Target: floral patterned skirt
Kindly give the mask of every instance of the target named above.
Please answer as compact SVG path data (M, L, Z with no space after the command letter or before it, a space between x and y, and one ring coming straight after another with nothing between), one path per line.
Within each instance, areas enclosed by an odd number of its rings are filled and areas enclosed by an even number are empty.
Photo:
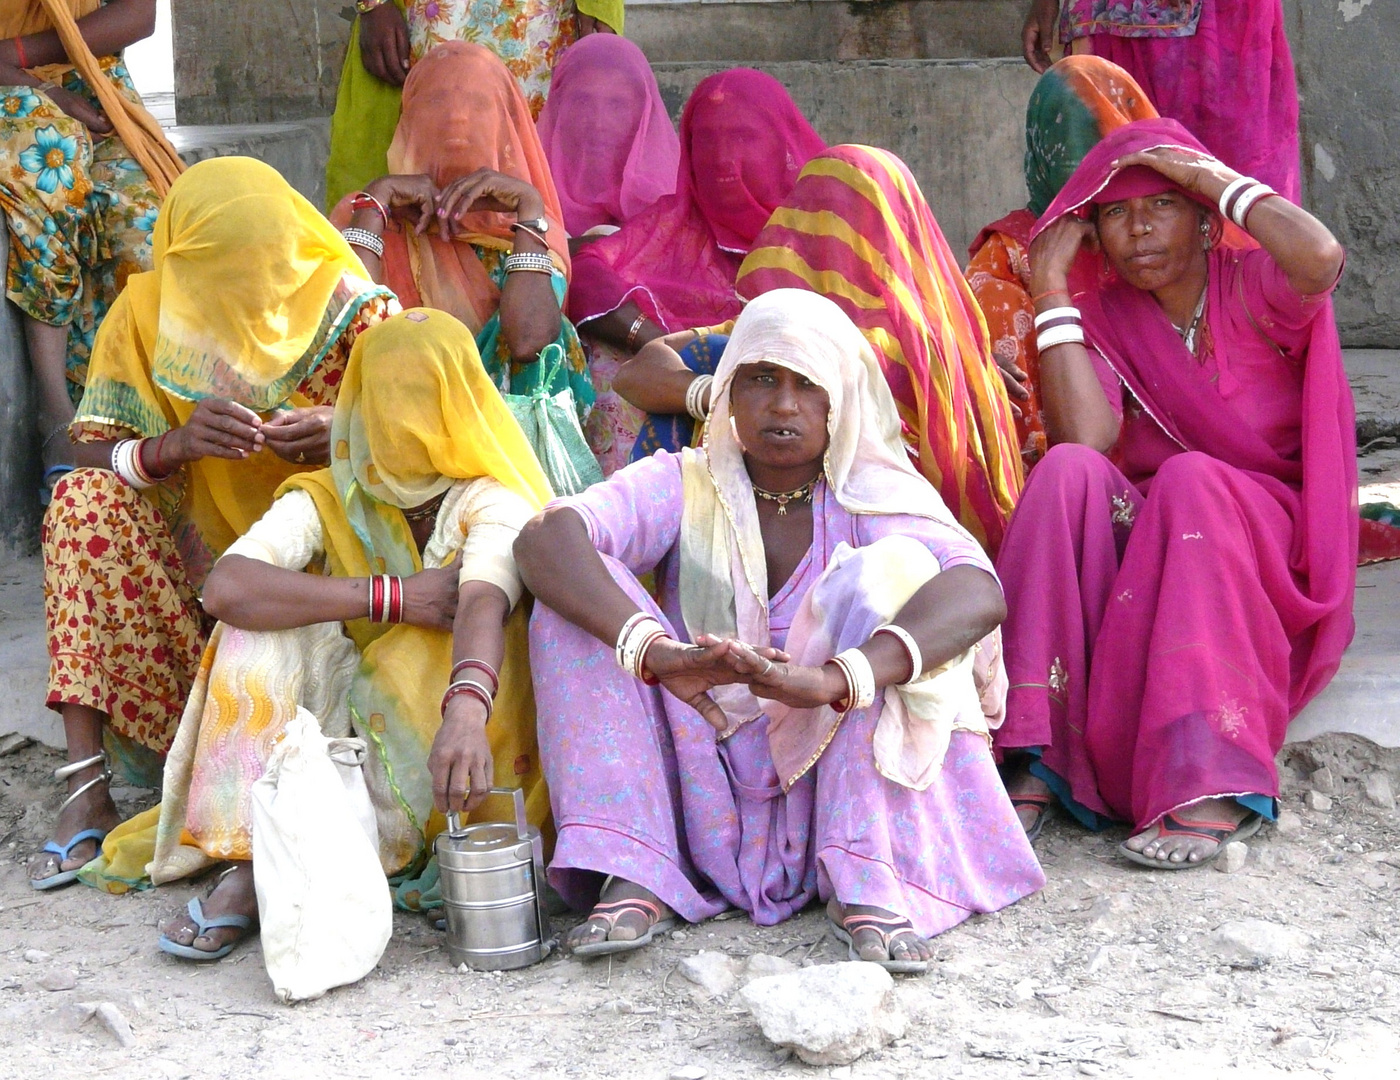
M5 294L28 315L44 323L69 326L68 379L74 403L80 398L95 331L129 276L152 268L151 236L160 202L144 171L115 135L94 141L85 126L62 111L39 89L26 86L0 87L0 212L11 235ZM139 100L121 60L107 56L100 63L121 94ZM98 103L76 70L69 69L62 79L63 87Z
M153 503L113 472L101 469L79 469L63 477L55 486L42 531L46 617L50 663L47 704L56 710L65 704L84 704L107 714L115 733L163 755L170 747L213 623L204 613L182 567L169 525Z

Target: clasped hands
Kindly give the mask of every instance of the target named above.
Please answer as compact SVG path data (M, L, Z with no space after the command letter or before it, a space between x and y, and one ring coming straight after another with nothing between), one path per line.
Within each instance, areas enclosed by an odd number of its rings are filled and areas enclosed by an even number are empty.
M703 634L691 646L669 637L659 639L647 650L643 665L671 694L695 708L716 731L724 731L730 725L724 713L707 692L716 686L740 683L748 685L759 696L797 708L813 708L843 699L848 689L844 678L835 667L792 664L790 655L776 648L750 645L735 639Z
M260 452L266 447L283 459L296 464L323 465L329 462L330 428L333 409L327 406L293 408L276 412L266 420L247 407L229 399L212 397L200 400L185 423L171 431L160 448L161 463L169 471L191 462L210 457L238 460Z
M544 200L528 181L483 168L456 179L440 189L425 174L397 174L381 177L368 185L366 191L386 207L391 215L411 225L415 233L422 235L434 228L442 240L448 241L462 234L464 217L479 210L511 213L521 219L537 219L545 216ZM364 220L366 226L383 226L374 213L375 221Z

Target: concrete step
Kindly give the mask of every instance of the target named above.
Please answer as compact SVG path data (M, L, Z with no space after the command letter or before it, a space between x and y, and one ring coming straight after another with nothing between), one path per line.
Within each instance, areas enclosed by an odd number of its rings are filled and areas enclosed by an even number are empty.
M1355 603L1357 635L1332 683L1290 725L1287 742L1300 743L1332 732L1360 735L1386 748L1400 747L1400 620L1394 616L1400 609L1400 561L1360 568ZM0 735L16 731L51 746L63 746L62 728L57 715L44 707L48 664L45 640L42 592L42 567L37 556L0 561Z
M728 65L797 60L930 59L1006 57L1020 55L1020 34L1025 12L1025 0L881 0L877 2L850 2L846 0L768 0L764 2L707 2L696 3L628 3L626 35L638 44L652 63L679 61L723 62Z

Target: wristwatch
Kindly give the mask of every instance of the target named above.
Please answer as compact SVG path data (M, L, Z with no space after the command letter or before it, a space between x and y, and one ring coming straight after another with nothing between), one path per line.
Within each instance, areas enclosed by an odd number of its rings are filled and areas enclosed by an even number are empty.
M547 219L543 217L532 219L518 219L514 224L524 227L540 234L544 234L548 232L549 226Z

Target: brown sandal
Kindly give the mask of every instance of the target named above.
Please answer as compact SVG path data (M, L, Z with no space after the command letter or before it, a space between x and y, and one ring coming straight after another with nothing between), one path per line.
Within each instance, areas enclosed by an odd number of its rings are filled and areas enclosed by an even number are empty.
M676 924L674 916L663 917L659 903L640 898L631 898L610 902L600 902L596 904L585 921L601 920L610 935L622 916L630 912L636 912L644 915L651 921L645 933L635 939L627 941L605 939L573 947L571 951L575 956L582 957L609 955L638 950L650 943L656 934L668 931Z

